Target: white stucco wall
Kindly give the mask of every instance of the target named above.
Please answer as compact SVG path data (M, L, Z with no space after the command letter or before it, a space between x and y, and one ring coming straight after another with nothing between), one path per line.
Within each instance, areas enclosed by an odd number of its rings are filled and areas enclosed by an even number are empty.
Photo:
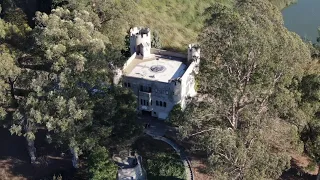
M136 57L136 53L134 52L131 56L124 64L122 70L124 70Z
M186 102L185 101L186 97L192 97L196 95L195 86L195 81L193 73L193 71L196 65L196 62L192 62L189 66L185 73L184 74L181 78L181 107L183 110L186 106Z

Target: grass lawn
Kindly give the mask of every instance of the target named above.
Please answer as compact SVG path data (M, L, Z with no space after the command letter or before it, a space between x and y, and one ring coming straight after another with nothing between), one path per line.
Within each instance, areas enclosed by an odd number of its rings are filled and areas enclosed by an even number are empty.
M180 160L180 156L176 153L172 147L164 142L157 140L155 140L150 137L141 137L132 145L133 149L137 151L139 155L142 155L143 166L147 172L147 178L151 180L173 180L186 179L185 170L182 161Z

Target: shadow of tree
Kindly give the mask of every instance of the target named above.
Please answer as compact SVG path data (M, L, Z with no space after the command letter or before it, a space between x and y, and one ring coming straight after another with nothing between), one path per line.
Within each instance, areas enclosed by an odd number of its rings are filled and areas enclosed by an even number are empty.
M11 179L38 179L56 172L68 170L72 169L72 165L71 161L69 157L59 157L59 152L56 148L49 144L45 142L43 132L39 132L36 136L35 146L37 147L37 154L40 164L32 165L27 151L25 138L14 135L11 135L8 129L0 128L0 142L1 146L0 151L0 168L1 172L5 174Z
M302 168L301 170L301 167L297 166L294 160L292 158L291 163L291 168L281 174L280 180L316 180L316 175L312 175L304 172Z

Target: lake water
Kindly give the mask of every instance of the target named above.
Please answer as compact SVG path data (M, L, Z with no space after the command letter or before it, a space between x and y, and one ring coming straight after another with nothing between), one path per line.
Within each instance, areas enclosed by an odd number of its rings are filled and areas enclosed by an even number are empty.
M298 0L298 2L282 10L283 17L284 19L284 23L288 30L295 32L301 36L303 38L305 38L314 42L316 42L316 38L318 37L318 32L317 30L320 25L320 0Z

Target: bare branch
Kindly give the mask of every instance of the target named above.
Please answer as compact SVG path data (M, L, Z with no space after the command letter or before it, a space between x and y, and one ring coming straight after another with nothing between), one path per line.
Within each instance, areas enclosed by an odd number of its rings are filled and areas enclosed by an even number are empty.
M200 131L196 133L192 134L186 137L188 138L192 136L193 136L206 132L217 129L220 129L218 128L214 128L216 127L205 130Z

